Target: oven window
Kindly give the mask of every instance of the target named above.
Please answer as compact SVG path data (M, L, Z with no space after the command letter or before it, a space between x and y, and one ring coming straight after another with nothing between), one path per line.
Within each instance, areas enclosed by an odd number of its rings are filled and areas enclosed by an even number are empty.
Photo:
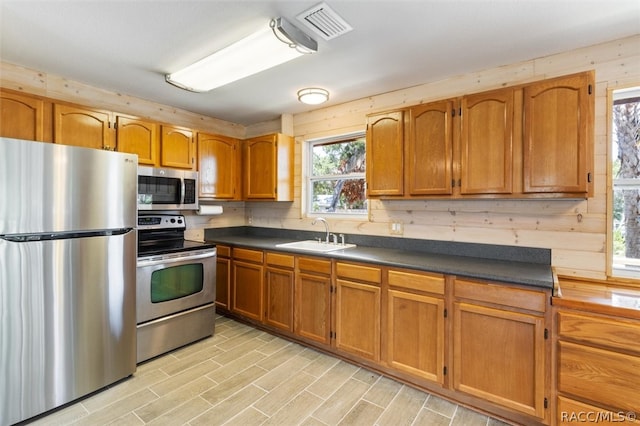
M204 282L203 277L203 265L199 263L164 268L153 272L151 278L151 303L158 303L177 299L191 295L202 291Z

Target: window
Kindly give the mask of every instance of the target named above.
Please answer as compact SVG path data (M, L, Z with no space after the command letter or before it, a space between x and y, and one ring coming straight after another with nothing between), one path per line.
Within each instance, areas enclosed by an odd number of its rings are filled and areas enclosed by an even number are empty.
M365 189L365 132L333 138L309 141L308 157L307 204L307 212L313 214L323 214L362 215L367 213L367 203Z
M640 86L629 89L613 91L612 119L611 164L613 188L612 201L612 228L613 258L612 275L620 277L640 278Z

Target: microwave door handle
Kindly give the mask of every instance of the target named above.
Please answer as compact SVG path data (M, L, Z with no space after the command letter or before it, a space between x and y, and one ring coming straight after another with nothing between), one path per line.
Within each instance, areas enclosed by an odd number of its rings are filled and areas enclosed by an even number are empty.
M178 255L166 256L159 258L154 257L153 259L145 260L138 260L137 265L139 267L154 266L154 265L193 261L194 260L204 259L216 256L216 251L210 251L212 252L200 253L195 255L187 256Z
M180 204L180 205L184 205L185 199L186 185L185 180L183 177L181 180L180 178L181 185Z

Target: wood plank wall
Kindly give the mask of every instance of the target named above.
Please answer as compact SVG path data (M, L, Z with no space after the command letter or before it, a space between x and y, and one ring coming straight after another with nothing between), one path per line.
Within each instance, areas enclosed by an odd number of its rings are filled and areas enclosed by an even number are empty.
M369 220L329 219L331 232L390 236L389 222L398 221L404 224L404 237L412 238L552 248L552 264L560 275L599 279L606 279L607 247L607 164L608 160L607 93L609 89L640 85L640 35L546 57L453 77L440 81L378 95L373 86L371 97L321 109L247 127L121 94L92 87L60 77L0 62L0 86L53 98L140 116L210 132L241 138L272 132L292 129L296 140L295 183L295 201L291 203L257 202L240 202L222 203L225 212L220 216L205 216L187 215L188 224L194 231L205 228L247 225L281 228L318 230L302 212L302 154L306 140L364 130L366 115L370 113L528 82L592 69L596 71L595 160L595 196L587 200L533 200L379 201L371 200Z
M392 201L371 200L369 221L358 221L343 219L329 220L332 232L349 234L356 232L373 235L390 236L389 222L398 221L404 224L404 237L414 238L548 248L552 249L552 264L561 275L600 279L606 278L607 251L607 169L609 140L607 134L607 93L609 89L640 85L640 35L573 51L449 78L445 80L383 94L294 116L294 134L296 138L296 198L292 204L246 203L246 215L257 226L314 230L309 219L301 213L302 148L306 140L364 130L366 114L477 92L593 69L596 73L595 158L595 196L587 200L518 200Z

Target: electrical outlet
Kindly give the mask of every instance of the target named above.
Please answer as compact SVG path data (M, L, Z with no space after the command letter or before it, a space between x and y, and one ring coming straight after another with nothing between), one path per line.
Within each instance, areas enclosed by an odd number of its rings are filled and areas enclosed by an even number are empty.
M403 223L401 222L391 222L389 225L391 235L403 235L404 230L403 227Z
M252 216L249 216L247 222L248 220L248 224L251 225L253 223L253 219Z

